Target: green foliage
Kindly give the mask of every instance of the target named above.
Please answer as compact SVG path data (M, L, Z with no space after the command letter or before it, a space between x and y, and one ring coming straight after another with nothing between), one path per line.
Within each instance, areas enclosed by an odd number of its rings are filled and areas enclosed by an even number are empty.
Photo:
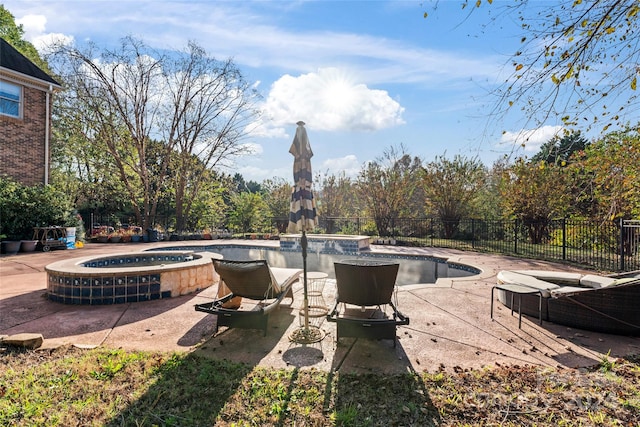
M584 182L584 187L591 191L590 195L595 206L594 213L602 220L612 220L620 218L640 218L640 152L640 134L637 128L629 128L623 131L610 133L587 147L585 151L577 159L574 169Z
M612 372L615 368L615 361L611 361L609 358L610 356L611 350L609 350L606 355L602 356L601 360L599 364L599 370L604 373Z
M488 220L494 219L499 219L503 217L502 207L501 205L502 201L500 191L500 185L504 171L509 167L508 159L504 157L497 160L490 169L487 170L484 185L479 190L475 199L474 210L475 208L475 217Z
M327 217L342 217L357 216L360 211L359 204L352 180L343 171L337 175L326 173L323 175L318 174L315 179L316 185L319 189L316 194L318 201L318 214Z
M563 166L567 165L574 153L583 151L589 144L587 140L581 136L580 131L566 134L562 137L555 137L541 146L540 150L531 159L532 163L546 162L547 164Z
M11 240L31 239L33 232L33 227L37 226L64 225L73 222L73 218L71 201L69 196L57 190L51 185L44 186L40 185L31 187L22 185L8 178L0 178L0 233L4 234Z
M397 149L393 147L385 151L382 157L373 162L368 163L361 171L357 179L356 190L361 201L374 218L380 236L392 236L392 219L398 218L415 211L415 206L412 206L413 196L418 186L418 179L421 168L421 161L418 157L413 158L404 152L404 146Z
M275 178L264 180L261 186L264 201L268 207L270 216L275 217L287 217L290 209L291 195L292 185L282 178L273 177Z
M445 223L445 236L450 239L455 233L462 218L471 217L477 212L476 203L479 192L484 185L486 177L486 171L479 159L470 159L457 154L452 161L443 156L438 156L435 161L426 164L422 178L422 186L426 199L427 211L433 212Z
M572 204L572 196L567 190L567 175L564 168L547 164L543 162L537 163L526 162L520 158L513 166L504 172L501 187L501 193L506 213L520 220L528 230L531 243L540 243L549 237L547 225L552 219L566 216L570 212Z
M593 223L586 227L582 221L577 225L570 224L566 226L565 231L564 241L567 247L576 249L593 250L611 250L616 251L618 236L609 232L610 229L598 227L598 223ZM562 247L563 243L563 230L556 228L551 234L550 244L555 246Z
M270 232L270 224L268 215L269 210L261 195L257 193L243 192L232 196L232 206L228 219L230 227L236 231L245 232Z

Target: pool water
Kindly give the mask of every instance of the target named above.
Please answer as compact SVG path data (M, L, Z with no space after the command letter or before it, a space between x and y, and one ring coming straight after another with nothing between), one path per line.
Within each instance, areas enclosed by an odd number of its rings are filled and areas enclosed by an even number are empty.
M361 253L357 255L315 253L308 253L307 260L307 270L324 272L328 274L330 278L335 278L334 267L334 262L353 259L372 259L384 261L398 262L400 265L397 280L397 285L435 283L438 278L465 277L479 274L480 270L467 265L452 263L443 258L415 255L401 255L370 253ZM220 254L226 259L233 260L245 260L266 259L270 266L277 267L303 268L302 252L294 252L280 251L276 248L244 246L240 245L232 246L233 245L208 246L205 250Z

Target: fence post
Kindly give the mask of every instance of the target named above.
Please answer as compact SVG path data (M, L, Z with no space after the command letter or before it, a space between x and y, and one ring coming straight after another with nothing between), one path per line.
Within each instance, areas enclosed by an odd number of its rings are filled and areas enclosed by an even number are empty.
M623 272L625 271L625 261L624 240L624 222L623 218L620 218L620 267L620 271Z
M471 221L471 230L472 234L471 235L471 239L472 249L476 248L475 247L475 219L472 218Z
M391 237L395 239L395 217L392 217L391 220Z
M517 254L518 252L518 219L516 218L514 222L514 253Z
M431 240L431 247L434 247L433 242L435 231L433 227L434 226L433 221L433 217L431 217L430 220L430 228L431 234L430 232Z
M566 217L563 217L562 220L562 259L566 261Z
M361 233L360 222L360 217L357 217L357 222L356 220L357 228L357 234L359 235L363 234Z

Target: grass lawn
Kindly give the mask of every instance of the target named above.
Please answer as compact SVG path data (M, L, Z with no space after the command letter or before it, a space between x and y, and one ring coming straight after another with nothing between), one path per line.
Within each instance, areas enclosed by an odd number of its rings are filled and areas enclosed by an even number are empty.
M3 347L0 351L0 426L7 426L264 426L390 426L456 426L463 425L541 426L640 426L640 357L612 360L604 358L599 365L587 370L554 369L526 366L495 367L491 369L387 376L373 374L361 375L292 369L285 370L256 367L189 354L132 352L106 349L83 350L67 347L51 350L32 351Z

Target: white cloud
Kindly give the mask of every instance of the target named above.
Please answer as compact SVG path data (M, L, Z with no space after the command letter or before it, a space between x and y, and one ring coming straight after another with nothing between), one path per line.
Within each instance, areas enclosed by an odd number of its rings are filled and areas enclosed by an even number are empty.
M316 168L321 172L327 171L329 174L338 175L343 172L344 172L347 177L355 178L361 169L361 164L355 155L347 155L341 158L330 158L322 162L320 166Z
M562 126L551 126L547 125L536 129L524 129L513 132L505 132L502 136L499 145L505 145L517 147L523 147L525 151L532 152L537 152L543 144L547 142L559 134L563 128Z
M286 74L273 83L263 108L263 129L274 127L290 126L300 120L305 121L310 129L329 131L339 131L354 130L375 131L403 124L402 114L404 109L399 103L390 97L386 91L371 89L361 83L356 83L353 78L336 68L323 68L314 73L305 74L295 77Z
M28 14L21 18L15 20L16 24L23 26L25 40L31 42L40 53L46 53L50 46L57 44L63 44L68 45L73 43L75 37L59 33L46 33L47 18L43 15Z
M22 25L24 32L24 36L27 40L31 40L35 37L43 34L46 28L47 18L43 15L38 15L30 14L15 20L17 25Z

